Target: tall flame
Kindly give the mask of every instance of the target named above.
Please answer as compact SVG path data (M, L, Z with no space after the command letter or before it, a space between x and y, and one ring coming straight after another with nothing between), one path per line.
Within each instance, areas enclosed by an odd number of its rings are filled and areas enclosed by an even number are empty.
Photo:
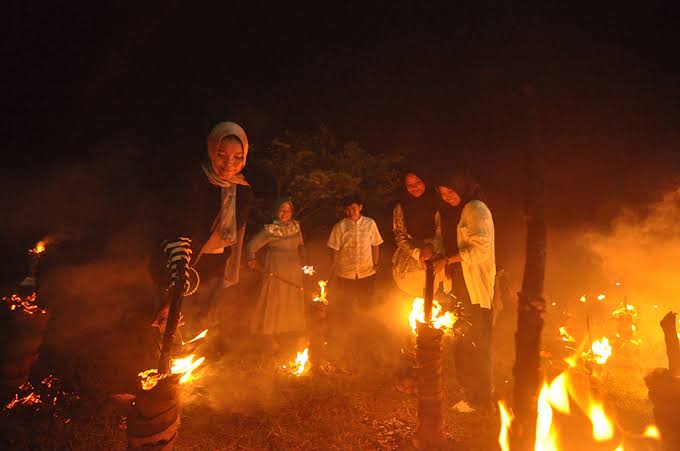
M607 441L613 438L614 432L612 423L607 416L601 403L591 400L588 415L592 424L593 430L592 429L593 437L596 441Z
M294 374L298 376L302 375L304 371L309 358L308 351L306 347L302 353L298 352L297 354L295 363L296 367Z
M499 401L498 403L501 420L501 426L499 436L499 444L502 451L510 451L509 438L509 432L510 426L514 418L513 414L509 410L506 405L504 401Z
M563 372L550 383L549 390L549 400L551 405L560 412L566 414L570 414L570 406L568 388L567 372Z
M313 300L315 302L321 302L325 304L328 304L328 300L326 298L327 294L326 290L327 282L329 282L324 280L320 280L319 279L318 284L320 288L320 292L318 296L314 297Z
M544 383L538 398L537 414L536 434L535 451L558 451L557 439L555 431L552 424L553 412L549 400L549 387L547 383Z

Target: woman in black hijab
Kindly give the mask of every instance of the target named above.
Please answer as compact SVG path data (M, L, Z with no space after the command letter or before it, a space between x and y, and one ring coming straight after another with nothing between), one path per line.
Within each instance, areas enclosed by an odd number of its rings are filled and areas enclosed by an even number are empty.
M393 257L393 277L398 287L403 291L412 296L423 296L425 280L425 261L436 254L443 254L443 247L440 233L438 208L439 204L434 191L426 186L425 179L425 171L421 169L403 171L403 188L398 201L393 210L393 235L397 248ZM436 287L441 280L435 280Z

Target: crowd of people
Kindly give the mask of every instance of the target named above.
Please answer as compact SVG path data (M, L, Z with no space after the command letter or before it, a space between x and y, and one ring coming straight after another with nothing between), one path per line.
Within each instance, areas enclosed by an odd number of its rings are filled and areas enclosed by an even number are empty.
M197 310L196 317L206 324L215 324L218 299L239 283L242 255L245 251L247 267L263 272L250 326L252 333L268 337L275 346L278 335L289 334L304 336L307 326L303 286L304 241L300 223L295 220L295 206L291 198L285 197L275 201L272 219L245 244L245 229L254 201L252 188L242 174L248 155L248 138L243 128L232 122L223 122L216 125L208 135L206 156L191 180L182 216L171 221L174 236L189 236L192 241L192 267L200 276L200 288L191 302ZM466 171L455 168L448 172L439 170L439 177L432 177L425 169L410 169L403 172L401 195L394 208L392 229L396 250L392 259L392 274L397 287L410 296L423 296L426 262L431 260L435 269L435 285L463 305L466 317L471 326L455 346L455 361L458 379L465 392L464 400L454 406L460 411L467 412L490 407L492 389L491 364L492 304L496 271L493 218L480 187ZM362 198L358 192L341 200L345 216L333 226L326 244L332 253L331 274L335 283L333 322L340 325L349 321L357 304L371 296L379 266L382 238L375 220L364 215ZM264 267L259 266L256 254L266 248Z

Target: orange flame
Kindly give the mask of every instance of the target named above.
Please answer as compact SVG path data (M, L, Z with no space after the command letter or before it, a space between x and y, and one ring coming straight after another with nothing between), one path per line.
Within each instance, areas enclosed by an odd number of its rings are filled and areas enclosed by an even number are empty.
M600 365L604 365L608 360L612 353L612 348L607 337L604 337L599 340L593 342L590 349L582 354L582 357L587 361L596 363Z
M607 416L601 403L600 403L591 399L589 409L588 416L592 424L593 430L592 429L593 437L596 441L607 441L612 439L614 435L613 424Z
M302 375L306 368L307 363L309 358L308 352L308 348L306 348L301 352L297 352L297 357L296 355L294 374L298 376Z
M314 297L313 300L315 302L321 302L325 304L328 304L328 300L326 298L327 294L326 290L327 282L329 281L320 280L319 279L318 284L320 288L320 292L319 296Z
M501 426L499 436L499 444L502 451L510 451L509 438L509 432L510 426L514 418L513 414L509 410L506 405L504 401L499 401L498 403L501 420Z
M644 437L655 439L660 439L660 432L658 428L654 425L648 425L643 434Z
M536 433L535 451L558 451L556 432L553 427L552 419L553 413L549 399L549 386L545 382L538 397Z
M32 251L35 253L39 254L44 252L46 248L46 242L41 240L42 241L38 241Z
M441 315L442 308L438 301L433 300L431 319L431 325L437 329L442 329L446 332L451 332L455 323L457 318L453 313L448 311ZM409 315L409 321L413 334L417 334L417 323L425 323L424 304L424 298L414 298L411 311Z
M202 339L206 337L207 335L208 329L206 329L204 330L196 336L187 342L182 342L182 345L189 344Z

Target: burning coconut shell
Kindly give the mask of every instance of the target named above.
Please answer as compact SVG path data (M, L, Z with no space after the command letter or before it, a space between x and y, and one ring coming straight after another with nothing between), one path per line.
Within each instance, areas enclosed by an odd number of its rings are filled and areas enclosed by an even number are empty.
M140 388L133 400L131 400L127 424L128 450L153 450L164 451L174 449L180 422L180 381L181 375L169 375L159 379L155 385L149 389Z

